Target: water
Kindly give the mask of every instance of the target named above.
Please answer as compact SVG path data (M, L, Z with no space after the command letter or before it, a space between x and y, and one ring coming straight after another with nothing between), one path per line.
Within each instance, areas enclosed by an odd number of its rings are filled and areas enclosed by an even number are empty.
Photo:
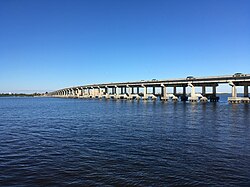
M69 185L78 186L161 186L189 185L194 186L250 186L250 104L231 105L226 103L225 97L220 103L194 104L181 102L177 103L118 101L42 98L0 98L0 186L65 186Z

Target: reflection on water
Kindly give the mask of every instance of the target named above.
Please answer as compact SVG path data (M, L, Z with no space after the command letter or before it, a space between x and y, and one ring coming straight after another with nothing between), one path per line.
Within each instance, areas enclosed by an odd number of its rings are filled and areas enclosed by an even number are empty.
M111 100L88 100L44 98L0 98L0 177L0 186L45 186L49 185L56 186L68 185L99 186L107 185L118 186L156 186L179 185L216 186L250 186L250 165L250 113L248 104L231 105L227 103L225 99L218 103L186 103L181 102L175 103L167 102Z

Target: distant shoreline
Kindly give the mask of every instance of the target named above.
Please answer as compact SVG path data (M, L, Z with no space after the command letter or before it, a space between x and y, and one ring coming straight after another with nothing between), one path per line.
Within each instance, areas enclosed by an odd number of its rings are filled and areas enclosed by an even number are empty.
M45 95L43 94L38 93L28 94L21 93L19 94L20 93L6 94L2 93L1 92L0 97L37 97Z

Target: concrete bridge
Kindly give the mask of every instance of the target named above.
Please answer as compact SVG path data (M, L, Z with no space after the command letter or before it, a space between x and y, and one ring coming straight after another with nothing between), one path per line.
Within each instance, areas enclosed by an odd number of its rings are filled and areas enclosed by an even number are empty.
M250 84L250 74L245 74L237 73L233 75L222 76L200 77L194 77L190 76L186 78L175 79L165 80L159 80L153 79L149 81L122 82L118 83L96 84L87 85L65 88L48 93L48 96L52 97L75 98L83 98L116 99L129 99L146 100L150 99L155 100L158 98L164 101L171 100L175 102L179 100L183 101L196 102L205 102L209 101L212 102L216 102L220 99L216 94L216 89L219 84L228 84L232 89L232 96L228 98L228 103L250 103L248 87ZM241 87L240 86L244 87L244 97L237 97L237 87ZM212 87L212 92L207 94L206 88ZM187 94L186 90L187 86L191 88L191 93ZM196 93L196 88L201 87L201 93ZM166 89L170 87L172 88L172 92L168 93ZM177 88L181 87L182 91L181 93L177 93Z

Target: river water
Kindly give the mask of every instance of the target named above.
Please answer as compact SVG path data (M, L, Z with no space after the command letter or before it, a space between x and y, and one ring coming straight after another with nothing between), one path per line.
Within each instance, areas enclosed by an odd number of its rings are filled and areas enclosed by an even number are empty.
M160 102L97 100L47 98L0 98L0 186L118 186L175 186L179 185L198 186L250 186L250 104L228 104L225 99L218 103L195 104L187 103L164 103Z

